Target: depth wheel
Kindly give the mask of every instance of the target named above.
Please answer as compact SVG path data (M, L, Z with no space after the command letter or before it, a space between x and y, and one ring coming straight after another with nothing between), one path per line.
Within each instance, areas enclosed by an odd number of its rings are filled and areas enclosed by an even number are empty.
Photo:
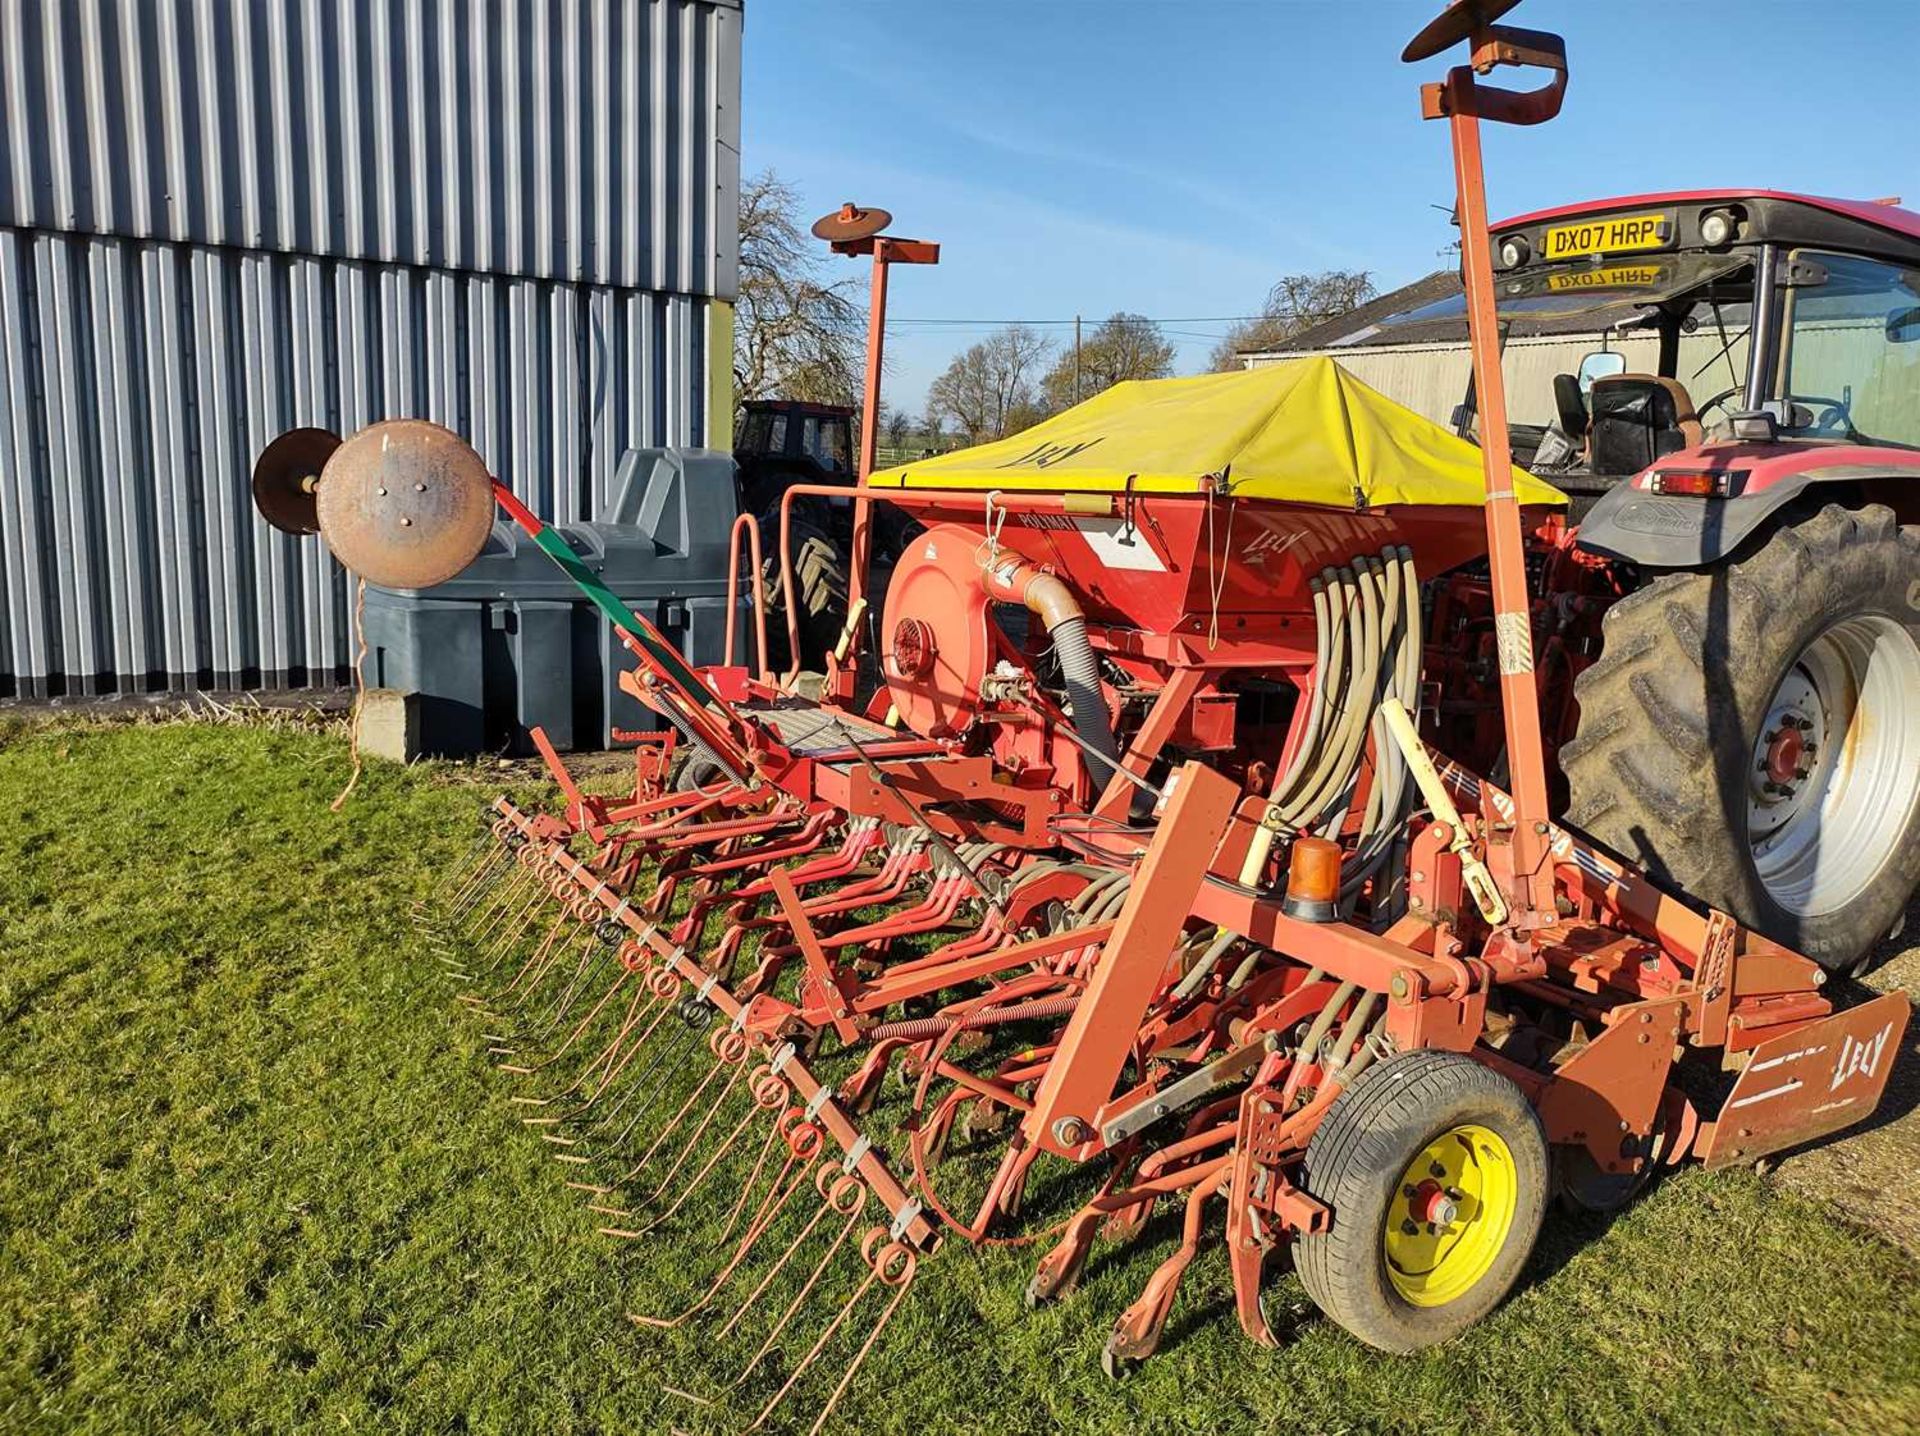
M691 793L727 779L727 775L715 759L696 749L688 749L678 761L668 784L672 792Z
M1625 1173L1610 1173L1601 1168L1584 1145L1573 1144L1554 1148L1554 1172L1556 1192L1564 1209L1577 1214L1610 1214L1622 1210L1640 1194L1651 1181L1659 1165L1659 1156L1649 1156L1636 1171Z
M1412 1352L1451 1338L1498 1305L1517 1280L1540 1231L1549 1184L1548 1152L1538 1118L1515 1083L1461 1054L1416 1050L1369 1069L1335 1101L1311 1140L1304 1161L1305 1189L1333 1210L1328 1232L1298 1238L1295 1266L1310 1296L1325 1314L1368 1345L1394 1353Z
M1653 876L1839 971L1855 971L1900 917L1920 875L1920 639L1920 528L1902 529L1885 506L1829 507L1776 533L1752 556L1723 570L1666 575L1614 605L1604 617L1604 653L1574 684L1581 711L1578 736L1560 751L1570 790L1568 820Z

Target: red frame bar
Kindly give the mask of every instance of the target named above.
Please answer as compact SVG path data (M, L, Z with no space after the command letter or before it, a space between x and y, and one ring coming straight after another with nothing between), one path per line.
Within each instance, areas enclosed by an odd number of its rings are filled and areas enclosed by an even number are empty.
M1095 1136L1094 1117L1111 1097L1153 994L1160 985L1241 793L1237 785L1213 770L1191 761L1175 771L1174 791L1095 968L1084 997L1071 1018L1022 1128L1028 1142L1071 1157Z

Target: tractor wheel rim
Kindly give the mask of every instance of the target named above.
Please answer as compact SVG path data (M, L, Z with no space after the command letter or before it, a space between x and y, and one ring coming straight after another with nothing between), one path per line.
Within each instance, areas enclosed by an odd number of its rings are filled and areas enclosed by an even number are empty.
M1453 1126L1429 1142L1408 1165L1389 1204L1383 1242L1387 1273L1396 1292L1409 1304L1420 1307L1439 1307L1463 1297L1483 1280L1502 1251L1513 1228L1518 1207L1518 1179L1514 1155L1505 1140L1490 1128L1472 1123Z
M1817 917L1843 908L1867 890L1887 863L1894 861L1920 795L1920 726L1911 717L1920 707L1920 646L1902 625L1883 615L1860 615L1835 623L1808 644L1779 684L1757 736L1748 775L1748 837L1755 873L1777 906L1798 917Z

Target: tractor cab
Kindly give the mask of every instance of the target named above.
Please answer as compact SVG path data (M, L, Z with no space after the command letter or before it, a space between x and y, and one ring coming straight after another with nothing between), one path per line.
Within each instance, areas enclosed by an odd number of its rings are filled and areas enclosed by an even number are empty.
M756 400L745 402L734 454L742 512L762 515L775 508L786 489L796 483L853 485L854 477L852 434L853 408L791 400Z
M1570 494L1586 539L1607 538L1608 512L1634 500L1613 491L1737 501L1834 465L1848 448L1847 466L1920 473L1920 216L1890 205L1754 192L1720 191L1617 199L1530 214L1491 227L1501 335L1527 334L1526 348L1507 344L1504 369L1511 408L1513 457ZM1408 339L1465 319L1465 297L1455 295L1385 321ZM1620 555L1649 563L1692 563L1711 556L1689 541L1670 554L1629 537ZM1475 416L1471 387L1455 424L1471 437ZM1592 335L1595 347L1576 363L1566 339Z

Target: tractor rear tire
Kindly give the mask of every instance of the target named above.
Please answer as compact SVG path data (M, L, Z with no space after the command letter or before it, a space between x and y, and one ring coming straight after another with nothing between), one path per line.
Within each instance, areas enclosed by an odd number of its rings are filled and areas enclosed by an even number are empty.
M1325 1314L1368 1345L1393 1353L1409 1353L1451 1338L1490 1312L1513 1288L1533 1249L1543 1218L1550 1182L1548 1150L1539 1120L1514 1082L1462 1054L1419 1049L1392 1058L1366 1071L1335 1100L1310 1142L1303 1162L1305 1190L1333 1210L1329 1231L1297 1239L1295 1267L1310 1296ZM1452 1206L1448 1221L1415 1221L1433 1214L1441 1197Z
M837 643L845 621L849 594L847 558L824 530L796 517L789 532L801 666L808 670L823 670L825 657ZM763 531L775 535L774 550L764 561L762 579L766 596L769 663L776 675L785 671L793 662L786 621L786 607L777 542L778 513L762 524Z
M1569 790L1568 821L1675 891L1730 913L1752 928L1841 972L1856 972L1901 916L1920 876L1920 574L1920 528L1899 526L1890 510L1877 504L1854 510L1832 505L1776 532L1750 556L1720 570L1667 574L1615 604L1604 617L1602 656L1574 683L1581 714L1577 736L1560 751Z

